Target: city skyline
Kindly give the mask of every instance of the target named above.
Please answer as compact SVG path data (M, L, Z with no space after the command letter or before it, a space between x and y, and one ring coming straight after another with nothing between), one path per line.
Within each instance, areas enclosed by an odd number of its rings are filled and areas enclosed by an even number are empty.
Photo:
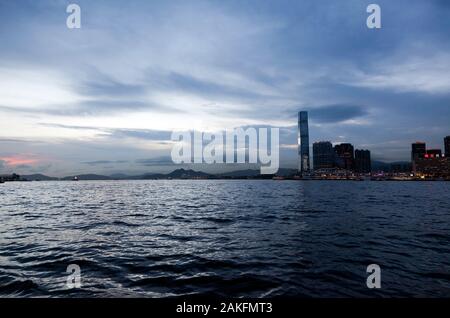
M0 1L0 115L3 120L0 132L0 173L43 173L56 176L94 172L102 174L122 173L133 174L173 170L170 158L172 130L219 131L232 128L269 126L280 128L280 167L298 168L297 129L296 119L298 110L307 110L309 114L310 141L328 140L335 144L350 142L359 149L369 149L373 160L389 162L410 161L410 145L417 139L426 141L430 148L442 148L442 137L449 135L450 106L450 45L447 19L450 7L442 1L415 2L403 1L379 1L384 26L377 31L366 27L366 3L351 1L343 3L327 1L319 6L313 1L254 2L242 3L238 1L196 1L189 4L177 0L169 3L136 1L131 3L79 1L83 21L81 29L69 30L66 26L66 4L58 1L37 2L22 0L18 1ZM218 166L204 169L237 169Z
M339 170L349 173L366 174L370 174L374 172L383 172L383 170L372 170L372 164L374 161L371 157L371 151L367 149L356 149L353 144L348 142L340 143L332 143L329 141L314 141L310 146L308 121L309 121L308 111L298 111L298 121L297 130L298 142L297 146L298 150L297 159L298 163L297 170L299 177L303 174L309 175L312 172L323 172L333 174L340 174ZM397 172L403 173L407 172L415 174L417 172L416 162L421 160L422 168L425 162L427 166L431 163L432 170L438 173L447 172L450 168L448 162L448 158L450 158L450 135L443 138L443 148L427 148L425 141L417 141L412 143L410 152L411 156L409 161L399 161L387 166L388 171L392 170L401 169ZM186 166L189 171L202 173L205 167L212 167L214 168L218 166L222 168L219 172L209 169L208 175L213 176L217 173L223 173L251 171L251 167L259 169L260 164L252 163L245 159L246 163L217 163L209 164L205 163L197 164L193 163L171 164L172 169L164 175L170 176L172 172L183 171ZM109 176L113 178L126 178L134 176L121 173L112 173L101 175L94 172L81 174L87 176L91 175L100 177ZM3 174L4 178L13 178L18 180L20 176L13 171L8 174ZM436 167L430 159L436 159L447 159L441 162L442 166ZM39 172L30 175L42 176L54 178L52 176L46 176ZM152 176L150 175L155 172L147 170L145 175ZM225 154L227 143L223 144ZM402 165L399 167L394 167L396 163ZM192 170L191 167L197 167L197 171ZM278 167L282 169L290 169L286 167ZM310 157L310 150L314 154ZM250 150L246 145L246 151ZM67 179L68 175L62 176ZM174 166L179 168L173 170ZM242 134L247 134L243 130ZM133 177L139 177L138 174ZM427 159L424 161L419 159ZM273 174L277 175L277 171ZM246 175L251 177L254 175ZM76 178L76 175L71 177Z

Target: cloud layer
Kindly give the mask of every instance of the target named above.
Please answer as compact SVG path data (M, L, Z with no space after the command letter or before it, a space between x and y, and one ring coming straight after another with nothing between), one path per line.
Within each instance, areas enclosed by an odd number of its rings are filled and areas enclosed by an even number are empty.
M255 1L102 1L77 1L82 10L82 29L70 30L66 28L65 2L53 0L41 1L0 1L0 115L3 120L0 132L0 158L2 171L27 172L45 167L50 175L103 170L105 172L144 171L153 165L160 168L170 152L170 131L175 130L219 131L240 126L270 125L284 128L286 132L282 137L282 164L296 166L296 113L300 110L310 110L311 141L353 142L355 146L371 149L375 158L389 161L408 160L410 143L418 139L426 141L433 147L442 147L442 138L450 133L450 53L450 7L443 1L377 1L382 9L382 30L370 30L365 26L367 1ZM3 158L25 157L37 160L20 169Z

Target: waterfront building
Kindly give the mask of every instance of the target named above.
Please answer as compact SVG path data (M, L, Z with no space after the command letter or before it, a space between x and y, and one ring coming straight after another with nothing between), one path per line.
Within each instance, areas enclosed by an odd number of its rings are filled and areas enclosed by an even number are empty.
M412 169L414 173L416 171L416 167L415 162L419 159L424 158L424 157L426 153L426 144L423 142L416 142L412 144L411 157Z
M359 149L355 150L355 172L360 173L370 173L371 171L371 158L370 151L368 150L357 150Z
M415 161L415 175L420 177L433 178L450 178L450 157L423 157L425 158L420 158Z
M314 170L327 169L332 169L334 166L334 153L332 144L328 141L321 141L313 143L313 166Z
M335 164L337 168L348 170L353 170L354 168L354 148L352 144L348 143L343 143L339 144L334 147L335 157Z
M412 144L411 159L412 162L414 162L414 160L419 158L423 158L426 153L426 144L423 142L416 142Z
M309 138L308 115L308 111L300 111L298 114L298 146L299 162L299 166L298 171L299 169L300 174L306 173L310 171L310 161L309 142Z

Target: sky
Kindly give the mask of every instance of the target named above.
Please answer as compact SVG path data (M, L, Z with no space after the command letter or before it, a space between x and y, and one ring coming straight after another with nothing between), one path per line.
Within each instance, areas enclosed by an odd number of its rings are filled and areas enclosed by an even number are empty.
M297 167L297 111L308 110L310 119L310 141L351 142L356 148L371 149L372 159L389 162L409 160L411 142L426 141L429 148L443 148L443 138L450 133L450 1L386 1L374 0L318 1L254 0L124 1L0 0L0 173L41 173L56 176L90 173L112 174L119 173L133 174L174 170L169 156L174 143L170 139L171 131L192 130L213 132L247 126L280 127L280 161L282 167ZM71 2L81 6L81 29L68 29L66 8ZM381 8L381 29L368 29L366 6L376 2ZM197 167L206 171L225 167Z

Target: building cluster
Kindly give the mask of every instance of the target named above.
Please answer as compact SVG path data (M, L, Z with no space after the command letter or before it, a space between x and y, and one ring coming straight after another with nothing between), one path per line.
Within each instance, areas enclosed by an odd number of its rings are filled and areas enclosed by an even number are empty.
M321 141L313 143L313 168L310 167L310 152L308 118L308 112L300 111L298 118L298 136L299 174L303 176L311 175L316 176L320 175L324 176L357 175L367 175L372 172L371 161L371 155L369 150L355 150L353 145L349 143L343 143L334 145L329 141ZM402 177L403 179L450 179L450 136L444 137L444 153L439 149L427 149L425 142L417 142L412 144L411 157L411 163L404 163L390 164L387 172L392 177ZM375 174L379 177L384 178L387 174Z
M330 141L313 142L313 170L317 173L333 173L348 172L360 174L369 174L371 171L371 156L369 150L355 150L353 145L349 143L342 143L333 146ZM310 173L309 129L308 124L308 113L302 110L299 114L298 126L299 154L299 172L303 175Z
M351 171L362 174L366 174L371 172L371 158L369 150L354 150L354 146L349 143L344 143L338 144L333 147L332 143L328 141L313 142L313 167L314 171L323 171L337 169Z
M423 178L450 178L450 136L444 137L444 154L441 149L427 149L425 142L416 142L412 144L411 153L412 171L414 175Z

